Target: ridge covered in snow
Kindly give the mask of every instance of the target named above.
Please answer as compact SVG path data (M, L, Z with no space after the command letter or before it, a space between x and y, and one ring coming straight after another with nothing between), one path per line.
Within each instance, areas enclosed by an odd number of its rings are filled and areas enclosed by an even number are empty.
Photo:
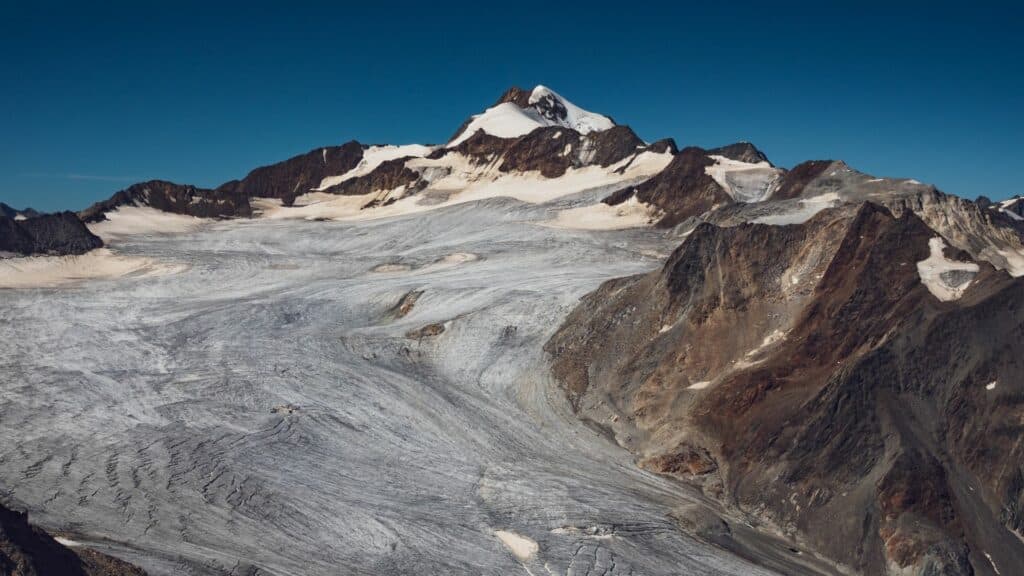
M616 124L608 117L582 109L550 89L542 85L537 85L530 94L527 107L522 107L512 102L502 102L473 117L460 134L448 143L446 147L454 147L466 140L478 131L502 138L513 138L527 134L537 128L549 126L560 126L572 129L583 134L610 129Z
M363 153L362 160L352 169L340 175L325 177L314 191L321 191L350 179L368 174L384 162L405 157L422 157L430 154L436 147L427 145L415 144L407 145L388 145L370 146Z

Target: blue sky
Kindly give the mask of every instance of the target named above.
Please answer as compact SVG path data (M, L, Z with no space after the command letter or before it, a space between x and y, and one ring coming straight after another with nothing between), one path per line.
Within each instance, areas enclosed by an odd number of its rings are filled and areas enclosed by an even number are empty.
M5 8L0 28L0 202L46 210L79 209L135 181L156 178L211 187L251 170L319 146L355 139L368 143L444 142L467 116L489 106L507 86L545 84L587 109L610 115L648 140L671 136L681 145L716 146L739 140L754 141L776 164L788 167L806 159L836 158L876 175L913 177L969 198L984 194L996 199L1024 192L1016 173L1024 123L1023 9L1011 3L956 3L788 2L557 4L388 2L383 4L208 2L23 3Z

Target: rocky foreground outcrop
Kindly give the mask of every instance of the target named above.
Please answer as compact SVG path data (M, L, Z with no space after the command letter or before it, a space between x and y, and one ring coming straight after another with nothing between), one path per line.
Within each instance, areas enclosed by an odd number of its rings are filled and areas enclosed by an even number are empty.
M614 280L587 296L547 345L555 371L579 416L611 430L619 443L636 453L639 465L699 486L709 495L861 574L1024 574L1024 366L1024 279L1016 279L950 246L910 209L896 216L880 205L864 203L824 210L803 224L780 226L746 223L728 227L698 224L661 269L646 275Z
M33 215L29 217L9 217L0 214L0 254L5 253L9 255L77 255L102 246L102 240L90 232L78 217L71 211L51 214Z
M40 529L29 524L27 515L0 505L0 574L11 576L144 576L145 572L125 562L84 547L68 548Z

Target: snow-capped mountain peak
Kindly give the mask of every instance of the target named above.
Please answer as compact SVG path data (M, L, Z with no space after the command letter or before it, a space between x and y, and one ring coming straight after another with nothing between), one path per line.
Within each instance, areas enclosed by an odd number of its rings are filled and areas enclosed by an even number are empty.
M513 138L527 134L537 128L549 126L560 126L572 129L582 134L609 129L616 125L609 117L582 109L549 88L539 84L529 93L529 97L524 99L525 91L513 88L505 93L498 104L471 118L462 129L446 146L455 147L479 131L501 138Z
M583 134L610 129L616 124L608 117L585 110L575 105L549 88L539 84L532 90L528 103L548 121L573 129Z

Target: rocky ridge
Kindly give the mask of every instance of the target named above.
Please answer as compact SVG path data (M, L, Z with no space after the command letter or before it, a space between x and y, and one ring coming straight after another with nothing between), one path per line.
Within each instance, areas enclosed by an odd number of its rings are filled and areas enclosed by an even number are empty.
M1024 330L1020 305L1024 282L981 262L968 274L942 273L940 282L963 288L958 299L939 300L925 283L921 263L928 262L937 234L910 209L897 216L871 202L823 210L802 224L778 226L744 223L728 227L699 223L658 272L612 281L584 299L548 344L555 371L579 416L610 428L620 444L636 453L640 466L699 485L706 493L860 574L971 574L1016 573L1024 569L1024 544L1020 541L1021 478L1019 430L1020 335ZM971 260L967 252L946 247L942 257L952 262Z
M4 215L0 215L0 253L24 256L36 254L51 255L76 255L103 246L102 240L90 232L78 217L73 212L64 212L52 214L40 214L33 212L15 212L15 217L8 217L5 209Z

